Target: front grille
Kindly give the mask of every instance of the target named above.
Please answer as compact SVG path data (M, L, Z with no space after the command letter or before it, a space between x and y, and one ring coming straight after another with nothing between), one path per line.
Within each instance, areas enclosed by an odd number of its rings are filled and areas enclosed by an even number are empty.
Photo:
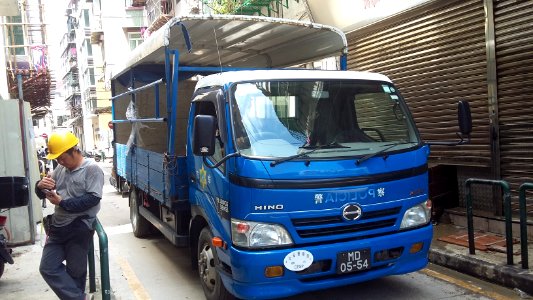
M362 217L354 223L347 223L340 215L336 216L328 216L312 218L298 218L292 219L292 223L300 237L305 238L326 236L350 233L358 233L393 226L396 222L398 216L396 215L401 211L401 206L387 209L374 211L363 211ZM379 220L372 220L372 219L382 218Z

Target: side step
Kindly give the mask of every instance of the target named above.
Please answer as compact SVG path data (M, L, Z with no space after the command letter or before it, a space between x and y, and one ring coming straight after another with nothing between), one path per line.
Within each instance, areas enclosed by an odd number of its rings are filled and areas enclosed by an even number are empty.
M148 210L140 205L139 209L139 213L151 223L173 244L178 247L189 247L189 236L177 235L175 231L167 224L163 222L156 217Z

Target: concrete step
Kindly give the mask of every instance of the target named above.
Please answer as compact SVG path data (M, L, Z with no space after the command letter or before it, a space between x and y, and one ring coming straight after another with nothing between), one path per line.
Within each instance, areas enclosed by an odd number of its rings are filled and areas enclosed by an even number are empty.
M483 231L498 234L505 236L505 218L498 216L492 216L486 212L474 211L473 224L475 231ZM467 228L467 224L466 209L462 208L454 208L452 209L446 209L442 218L444 218L450 222L448 223ZM519 217L513 215L512 222L512 236L515 238L520 238L520 222ZM529 219L527 223L527 237L529 242L533 242L533 220Z

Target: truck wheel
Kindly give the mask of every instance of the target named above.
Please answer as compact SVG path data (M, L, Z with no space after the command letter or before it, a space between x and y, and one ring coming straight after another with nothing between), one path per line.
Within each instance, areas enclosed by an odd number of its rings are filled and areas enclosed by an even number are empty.
M213 236L210 230L206 227L201 230L198 242L198 272L206 299L211 300L227 300L236 299L225 287L218 272L217 273L216 267L219 262L216 252L212 245L212 240Z
M151 225L139 212L139 206L141 205L138 193L136 188L132 186L130 190L129 196L130 206L130 218L132 226L134 236L140 238L148 236L150 233Z

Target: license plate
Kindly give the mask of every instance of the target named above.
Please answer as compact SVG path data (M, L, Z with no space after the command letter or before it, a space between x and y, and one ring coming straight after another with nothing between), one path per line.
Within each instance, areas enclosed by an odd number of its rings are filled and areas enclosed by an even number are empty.
M336 270L337 274L343 274L361 271L365 270L370 268L370 249L364 249L360 250L355 250L337 253L337 263Z

